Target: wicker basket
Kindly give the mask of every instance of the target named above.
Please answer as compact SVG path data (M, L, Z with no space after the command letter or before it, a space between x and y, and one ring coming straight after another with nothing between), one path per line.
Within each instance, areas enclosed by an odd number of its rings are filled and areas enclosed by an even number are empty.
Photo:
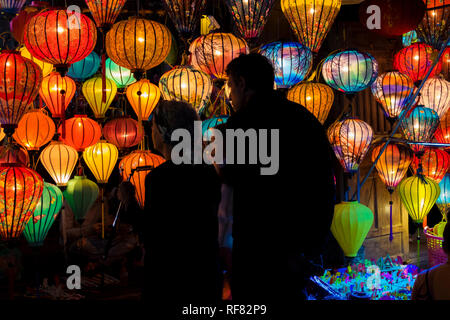
M426 227L425 226L424 233L425 234L427 241L427 247L429 262L429 267L435 266L435 265L448 262L447 261L447 259L448 255L444 252L442 248L442 244L443 238L435 235L431 234L432 228Z

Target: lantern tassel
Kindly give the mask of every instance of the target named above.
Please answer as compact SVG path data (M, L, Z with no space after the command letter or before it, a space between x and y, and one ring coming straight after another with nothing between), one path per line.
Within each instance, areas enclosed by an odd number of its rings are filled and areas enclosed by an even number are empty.
M392 242L393 240L393 224L392 213L393 205L392 196L392 192L391 195L391 200L389 201L390 209L390 230L389 241Z

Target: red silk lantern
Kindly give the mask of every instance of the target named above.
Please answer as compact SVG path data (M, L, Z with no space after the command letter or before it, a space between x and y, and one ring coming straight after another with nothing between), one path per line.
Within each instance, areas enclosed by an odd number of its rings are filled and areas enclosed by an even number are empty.
M31 110L24 115L19 122L18 126L13 137L18 143L22 145L28 150L38 150L44 145L48 143L53 137L55 133L55 126L53 120L45 114L40 109Z
M42 71L38 65L32 61L21 56L19 52L5 50L0 56L0 119L1 125L8 136L12 135L20 119L35 98L37 94L42 81Z
M28 166L29 164L29 156L27 151L21 146L14 143L12 143L5 146L0 146L0 166L3 166L8 163L19 163L25 165L23 166Z
M35 208L42 194L44 183L42 177L34 171L19 164L8 164L0 168L0 233L3 240L9 240L18 238L22 233L26 225L33 214Z
M97 32L93 21L83 14L64 10L50 10L41 12L30 19L26 26L24 36L24 42L26 47L33 56L48 63L54 64L58 72L63 75L67 72L69 65L85 58L91 53L95 46L97 38Z
M137 121L128 116L124 116L112 120L106 123L103 128L103 135L108 141L116 146L121 150L137 145L142 140L144 132L142 128L139 128L139 125Z
M421 161L423 170L423 174L427 177L434 180L438 183L443 179L448 170L450 166L450 155L445 151L435 148L425 148L424 154L422 156L420 160L415 155L411 166L416 174L417 170L419 166L419 162Z
M79 152L84 151L84 149L90 146L96 144L100 140L101 134L101 128L99 124L95 121L87 117L87 115L75 115L74 117L69 119L65 121L65 137L61 136L61 140L66 144L74 148ZM62 134L62 125L58 129L58 133Z
M47 76L43 79L39 94L42 99L52 115L53 118L63 118L66 110L76 91L76 85L74 81L70 77L66 76L62 77L58 72L53 72Z
M41 10L48 7L48 3L40 1L33 1L29 6L22 9L17 16L10 20L10 29L13 36L20 44L23 44L23 38L25 27L28 21Z
M96 25L100 28L109 28L116 20L118 15L125 4L126 0L86 0L86 3L95 21Z
M448 111L441 119L437 130L436 131L434 136L439 143L448 144L450 144L450 115ZM445 148L448 149L449 147Z
M450 82L450 47L447 47L444 52L441 58L442 68L442 74L448 82L449 80Z

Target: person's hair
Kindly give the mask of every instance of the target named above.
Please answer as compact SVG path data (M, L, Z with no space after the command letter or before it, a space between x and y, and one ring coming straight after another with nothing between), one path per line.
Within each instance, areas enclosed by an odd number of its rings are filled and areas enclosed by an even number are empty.
M179 129L187 129L193 138L194 134L194 121L199 121L200 119L197 113L190 104L183 102L162 100L155 109L154 114L154 119L157 126L163 137L165 143L172 146L178 143L177 141L171 141L171 136L174 130Z
M256 92L265 92L273 90L274 82L274 70L270 61L263 55L255 53L248 54L242 54L238 57L232 60L228 65L226 69L227 75L237 80L240 76L245 80L247 89L253 90Z
M443 232L443 238L442 247L444 251L448 254L450 254L450 224L448 221Z

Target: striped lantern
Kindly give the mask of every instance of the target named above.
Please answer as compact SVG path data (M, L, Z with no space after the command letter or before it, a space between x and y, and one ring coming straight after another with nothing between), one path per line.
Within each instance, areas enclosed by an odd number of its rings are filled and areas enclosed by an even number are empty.
M425 43L432 46L437 49L441 49L442 45L447 43L448 38L450 29L450 8L449 4L443 5L443 0L427 0L428 8L424 17L421 22L418 26L416 30L418 34L419 39Z
M104 88L103 85L102 76L96 76L84 82L82 86L82 92L92 110L94 114L95 118L104 118L107 111L114 99L116 95L117 91L117 87L113 81L109 79L105 78ZM105 100L103 100L103 93L105 93Z
M104 140L100 140L99 142L85 149L83 153L83 158L89 168L95 177L98 183L106 184L113 170L118 159L118 150L116 146Z
M161 95L159 88L146 79L142 79L137 82L132 84L128 86L126 92L126 96L134 111L138 117L139 120L143 120L147 121L150 115L158 103Z
M33 109L28 112L23 116L19 122L18 127L15 132L13 136L14 140L24 147L28 150L38 150L44 145L51 141L55 133L55 126L53 120L49 117L41 110L37 109Z
M435 148L425 148L424 153L419 160L418 156L414 156L414 161L410 164L416 174L419 166L419 162L422 164L423 175L439 183L443 178L447 172L450 166L450 155L445 151Z
M165 6L167 12L174 25L181 37L188 39L194 34L195 30L198 26L200 16L206 8L207 0L165 0L161 2L163 2Z
M66 144L72 147L79 152L82 152L86 148L95 144L99 141L101 136L102 130L99 124L95 121L91 119L86 115L75 115L74 117L66 120L58 129L58 131L61 135L61 140ZM65 134L63 137L62 134L63 126L65 126Z
M419 103L437 112L439 117L442 118L447 112L450 107L450 82L438 77L434 77L426 80L422 88Z
M78 159L78 154L76 150L72 147L67 145L62 142L58 141L52 141L41 153L39 158L42 164L51 177L56 182L57 186L66 186L77 163Z
M118 16L121 10L126 2L126 0L86 0L86 3L92 15L97 27L106 29L110 27L114 23Z
M450 144L450 114L448 111L441 119L438 127L436 131L434 136L439 143L448 144ZM448 149L449 147L445 148Z
M70 77L66 76L62 77L58 72L53 72L47 76L43 79L39 94L42 99L49 110L53 118L64 118L65 112L72 99L75 94L76 90L76 86L75 82Z
M122 117L116 118L109 121L105 124L102 131L105 138L109 142L115 145L119 150L123 150L134 146L141 142L144 134L143 128L139 128L139 125L137 121L128 116L124 116Z

